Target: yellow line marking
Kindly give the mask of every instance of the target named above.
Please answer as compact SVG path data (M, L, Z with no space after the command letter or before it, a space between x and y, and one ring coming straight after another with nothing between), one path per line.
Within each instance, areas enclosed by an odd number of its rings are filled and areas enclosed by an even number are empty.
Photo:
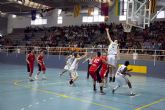
M50 83L42 85L43 86L45 86L41 88L45 88L49 86L54 86L55 85L65 83L63 82L58 82L54 83ZM33 84L30 84L26 85L21 85L24 86L29 87L33 87Z
M14 81L14 85L26 88L30 88L29 89L41 92L51 94L64 98L75 100L81 102L87 103L95 105L106 108L114 110L119 110L121 109L113 108L115 107L105 105L98 103L93 102L79 98L74 97L63 94L60 94L53 91L46 90L35 88L32 87L19 84L19 82L22 82L20 81Z
M147 108L151 106L160 102L165 101L165 98L162 98L149 104L143 106L136 109L134 110L141 110L145 108Z

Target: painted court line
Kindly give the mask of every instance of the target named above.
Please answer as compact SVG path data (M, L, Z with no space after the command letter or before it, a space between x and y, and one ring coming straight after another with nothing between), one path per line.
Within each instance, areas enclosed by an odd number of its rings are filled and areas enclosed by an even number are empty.
M74 97L63 94L60 94L53 91L45 90L31 87L19 84L21 81L19 80L20 81L16 81L15 80L14 85L22 87L31 89L32 90L38 91L44 93L51 94L64 98L71 99L77 101L91 104L102 107L114 110L121 110L116 108L115 108L111 106L105 105L98 103L93 102L79 98Z
M134 110L140 110L150 107L155 104L159 103L163 101L165 101L165 98L161 98L161 99L155 101L151 103L140 107Z

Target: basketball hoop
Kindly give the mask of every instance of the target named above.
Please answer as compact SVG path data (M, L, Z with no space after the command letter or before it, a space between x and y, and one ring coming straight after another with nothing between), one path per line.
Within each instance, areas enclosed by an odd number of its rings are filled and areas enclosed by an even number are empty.
M126 24L127 23L122 23L123 28L124 32L130 33L132 28L132 25Z

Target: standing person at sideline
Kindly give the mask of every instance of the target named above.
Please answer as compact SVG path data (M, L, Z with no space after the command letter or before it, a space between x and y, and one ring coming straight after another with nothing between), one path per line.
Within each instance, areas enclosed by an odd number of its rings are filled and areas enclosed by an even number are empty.
M131 74L127 72L132 71L132 69L128 70L127 67L129 65L129 61L125 61L125 63L119 67L116 73L116 81L115 82L117 83L116 87L113 88L112 93L114 94L117 89L125 84L127 84L129 88L130 94L132 96L134 96L135 95L132 90L132 86L130 81L129 80L126 76L127 74L130 78L131 76Z
M109 29L107 27L106 30L107 36L110 42L108 49L108 57L107 55L108 60L108 64L110 64L114 66L109 68L110 76L109 82L113 82L111 81L115 82L115 71L117 67L117 56L119 52L118 51L118 41L116 40L112 41L112 40L109 33Z
M38 79L39 75L41 71L43 72L42 79L45 80L46 80L45 71L46 73L46 67L44 62L44 58L45 50L41 50L38 56L37 55L38 68L38 72L35 77L35 79Z
M32 77L34 68L34 64L35 58L34 49L30 49L30 50L26 56L27 68L27 69L29 73L29 81L34 81L34 79Z
M78 55L80 54L74 53L74 60L71 66L70 65L71 78L69 82L70 85L74 84L74 83L78 78L78 73L77 72L79 61L87 56L87 53L84 53L86 54L82 56Z

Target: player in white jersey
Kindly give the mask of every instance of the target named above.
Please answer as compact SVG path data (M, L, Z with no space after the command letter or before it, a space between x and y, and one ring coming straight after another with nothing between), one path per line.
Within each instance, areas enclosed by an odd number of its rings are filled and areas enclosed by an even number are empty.
M62 73L60 73L60 75L61 77L64 73L69 72L70 72L69 69L70 71L70 67L74 60L74 56L73 55L69 55L66 59L67 59L66 64L64 67L64 69Z
M73 62L70 67L70 69L69 69L71 74L71 78L69 82L69 83L71 86L74 82L75 81L77 80L78 76L77 70L78 68L79 61L87 56L87 52L85 55L81 56L78 55L80 54L74 53L74 57L75 57Z
M111 81L115 82L115 71L117 67L117 56L119 52L117 51L119 50L118 47L118 41L116 40L112 41L112 40L109 33L109 29L107 27L106 30L107 36L110 42L108 49L108 55L107 56L108 60L108 64L110 64L114 66L109 68L110 76L110 80L108 81L112 82Z
M130 95L132 96L135 95L132 91L132 87L131 83L127 77L126 76L127 74L130 78L131 76L132 75L127 72L132 71L132 69L128 70L127 67L129 65L129 61L125 61L124 65L121 65L118 69L116 73L116 77L115 75L116 79L115 82L117 83L116 87L113 88L112 93L114 94L115 91L120 87L121 87L126 84L128 85L130 91Z

